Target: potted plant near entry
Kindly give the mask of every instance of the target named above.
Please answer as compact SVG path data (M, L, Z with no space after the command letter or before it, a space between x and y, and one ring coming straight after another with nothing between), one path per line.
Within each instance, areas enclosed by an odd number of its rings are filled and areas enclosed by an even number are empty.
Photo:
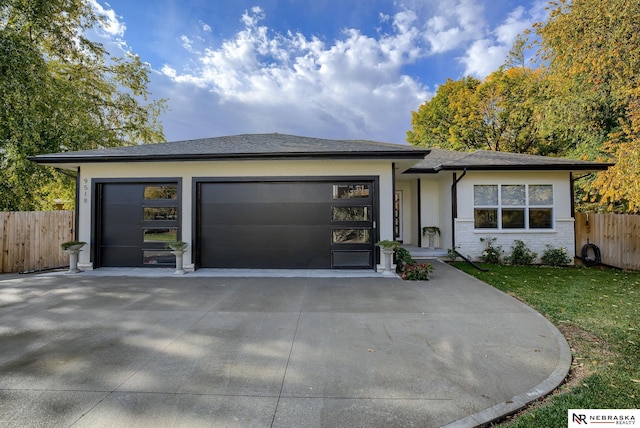
M435 226L425 226L427 227L423 227L423 236L428 236L428 248L433 249L434 247L434 238L437 233L438 237L440 235L440 231L439 227Z
M382 252L384 256L384 267L383 276L393 276L394 274L391 268L391 260L396 248L398 248L400 244L396 241L382 240L375 244L380 247Z
M171 242L166 245L173 251L170 252L176 256L176 270L173 274L181 275L186 273L183 266L183 258L184 252L188 246L188 243L181 241L174 241L176 242Z
M86 245L86 242L78 241L69 241L61 244L61 248L68 254L70 259L69 270L67 273L74 274L82 271L77 267L78 263L78 257L79 253L84 245Z

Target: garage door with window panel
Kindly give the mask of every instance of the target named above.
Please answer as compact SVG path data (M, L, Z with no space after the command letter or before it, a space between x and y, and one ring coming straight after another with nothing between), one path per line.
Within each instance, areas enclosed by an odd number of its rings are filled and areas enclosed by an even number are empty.
M97 267L136 267L149 266L168 267L175 266L175 258L166 247L169 242L174 242L180 239L180 224L179 220L180 204L180 187L178 182L151 182L143 183L121 182L106 182L95 184L98 196L98 220L96 226L97 246L96 251Z
M196 209L197 247L196 263L198 267L233 268L286 268L293 269L372 268L374 263L376 180L370 179L340 179L283 181L279 180L245 181L226 181L197 179L195 184L197 205Z

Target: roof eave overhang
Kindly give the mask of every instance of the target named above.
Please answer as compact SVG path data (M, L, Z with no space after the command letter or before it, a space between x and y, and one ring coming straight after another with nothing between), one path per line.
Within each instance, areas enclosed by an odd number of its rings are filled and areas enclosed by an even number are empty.
M475 166L455 165L440 166L433 168L411 168L404 173L406 174L434 174L443 171L461 171L465 170L470 171L577 171L590 172L603 171L614 165L610 163L602 163L600 164L564 164L542 165L473 165Z
M232 160L236 161L247 160L347 160L351 159L406 160L422 160L430 151L374 151L352 152L318 152L296 153L260 153L238 154L195 155L191 154L178 155L174 154L166 155L142 155L64 156L56 155L52 156L42 155L29 157L28 159L37 163L46 165L67 164L139 162L162 162L185 161L227 161Z

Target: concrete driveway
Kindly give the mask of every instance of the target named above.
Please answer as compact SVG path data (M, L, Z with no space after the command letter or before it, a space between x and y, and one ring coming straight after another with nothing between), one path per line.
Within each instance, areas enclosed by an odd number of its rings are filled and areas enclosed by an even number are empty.
M131 426L300 427L403 427L475 426L510 412L554 389L568 373L571 356L565 340L545 318L516 300L452 268L435 261L436 270L429 282L408 282L385 278L244 278L200 277L156 278L104 277L92 275L0 277L0 423L3 427L54 426L95 427Z

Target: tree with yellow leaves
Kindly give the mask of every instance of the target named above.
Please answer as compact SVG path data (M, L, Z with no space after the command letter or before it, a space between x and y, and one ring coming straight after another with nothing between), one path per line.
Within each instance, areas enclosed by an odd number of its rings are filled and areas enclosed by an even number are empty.
M412 128L406 135L411 144L466 151L480 149L574 157L615 163L608 171L602 172L594 179L581 181L585 198L610 210L640 213L640 2L636 0L560 0L550 3L549 19L534 26L539 50L535 60L538 68L525 68L526 38L518 38L506 65L482 81L469 77L456 81L449 80L439 88L434 98L424 103L412 117Z
M411 144L465 151L477 149L523 153L536 153L547 154L555 151L544 137L539 126L541 120L534 120L540 115L539 98L541 85L540 72L523 66L497 70L483 81L470 77L457 81L449 80L439 88L434 98L424 103L412 117L412 128L407 134L407 139Z
M632 212L640 212L640 12L640 3L636 0L562 0L551 4L553 8L547 21L537 25L537 32L541 39L541 58L548 63L547 78L553 82L553 97L559 114L565 117L566 129L577 128L576 135L583 137L583 142L593 142L577 149L586 157L595 158L600 152L600 160L615 161L615 166L600 174L590 187L592 197L598 199L610 209Z

